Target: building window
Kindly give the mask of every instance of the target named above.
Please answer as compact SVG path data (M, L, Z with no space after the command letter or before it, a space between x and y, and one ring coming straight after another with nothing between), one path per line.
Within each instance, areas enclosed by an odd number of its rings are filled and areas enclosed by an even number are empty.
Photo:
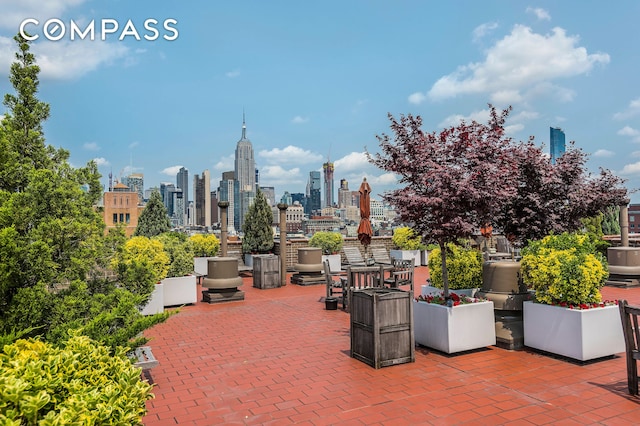
M130 222L130 215L131 214L127 213L125 215L125 220L128 225Z
M121 213L119 215L119 220L120 222L124 222L124 215L125 214Z
M631 222L635 222L635 217L634 215L630 215L629 217L629 221Z
M129 205L129 199L128 195L125 199L125 203L128 208Z
M113 223L116 224L117 224L117 220L118 218L117 213L113 213Z

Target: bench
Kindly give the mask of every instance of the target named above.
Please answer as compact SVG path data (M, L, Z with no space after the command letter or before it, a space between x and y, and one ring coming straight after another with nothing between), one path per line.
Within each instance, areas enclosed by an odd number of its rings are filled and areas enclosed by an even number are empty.
M156 367L159 363L152 353L151 347L147 346L142 346L137 348L132 351L132 355L134 359L134 366L146 370Z

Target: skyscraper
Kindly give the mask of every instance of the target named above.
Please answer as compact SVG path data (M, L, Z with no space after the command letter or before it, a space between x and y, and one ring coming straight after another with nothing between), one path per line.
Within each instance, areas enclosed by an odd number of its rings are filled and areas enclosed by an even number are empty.
M142 204L144 192L144 178L142 173L132 173L128 176L125 176L121 181L131 189L134 193L135 191L138 195L138 202Z
M245 118L243 112L242 137L237 143L235 154L235 178L238 182L239 194L239 198L235 201L239 201L235 207L237 220L236 226L241 230L244 217L255 197L256 185L256 172L254 154L252 144L246 137L246 127Z
M340 186L338 190L338 208L344 208L351 205L351 195L348 186L348 181L345 179L340 179Z
M330 207L334 205L334 164L328 160L327 162L323 164L325 190L324 207Z
M195 216L195 224L202 226L211 226L211 202L210 179L210 175L208 170L203 171L201 178L198 174L194 174L194 186Z
M557 159L563 155L565 151L565 134L561 128L556 128L550 127L550 147L551 163L555 164Z
M182 198L184 202L184 211L186 215L188 207L189 193L188 188L189 184L188 175L188 170L182 166L178 172L176 178L176 187L182 190Z
M321 180L319 171L311 171L310 174L309 181L307 185L307 193L308 201L305 206L305 213L310 216L315 211L319 211L321 208Z
M236 209L236 201L238 197L238 181L236 180L234 171L222 172L222 179L220 182L218 190L218 197L219 201L225 201L229 202L227 220L227 231L232 234L235 234L236 229L238 209Z

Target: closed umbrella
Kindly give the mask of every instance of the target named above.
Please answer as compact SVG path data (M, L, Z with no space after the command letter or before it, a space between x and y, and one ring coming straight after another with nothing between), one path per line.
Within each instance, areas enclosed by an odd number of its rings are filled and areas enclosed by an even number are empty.
M370 244L372 235L373 233L369 217L370 217L370 198L371 188L364 177L359 189L360 197L360 214L361 220L358 229L358 238L365 247L365 253L366 251L366 247Z

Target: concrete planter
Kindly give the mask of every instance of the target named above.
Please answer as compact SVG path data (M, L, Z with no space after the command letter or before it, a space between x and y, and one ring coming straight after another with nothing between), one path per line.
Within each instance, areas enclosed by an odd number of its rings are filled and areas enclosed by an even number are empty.
M420 261L421 266L428 266L429 251L426 250L422 250L420 253Z
M188 276L166 278L161 281L164 288L163 293L163 306L167 307L188 304L192 304L197 302L197 284L195 275L186 275Z
M617 305L581 310L571 309L527 301L523 305L524 339L524 345L533 348L578 360L584 361L617 354L625 351L625 346L619 310Z
M141 315L151 315L164 312L164 287L163 282L156 284L154 289L147 303L144 307L140 309Z
M194 272L202 276L206 276L208 272L208 261L209 259L213 259L213 257L194 257Z
M450 307L424 302L414 302L413 313L414 319L415 343L447 353L453 353L476 349L496 344L493 302L487 301Z
M322 255L322 263L323 261L328 260L331 273L332 272L337 272L341 271L341 255L339 254L333 254L331 255Z
M389 254L391 258L401 259L403 260L407 260L414 259L414 266L421 266L421 250L390 250Z

